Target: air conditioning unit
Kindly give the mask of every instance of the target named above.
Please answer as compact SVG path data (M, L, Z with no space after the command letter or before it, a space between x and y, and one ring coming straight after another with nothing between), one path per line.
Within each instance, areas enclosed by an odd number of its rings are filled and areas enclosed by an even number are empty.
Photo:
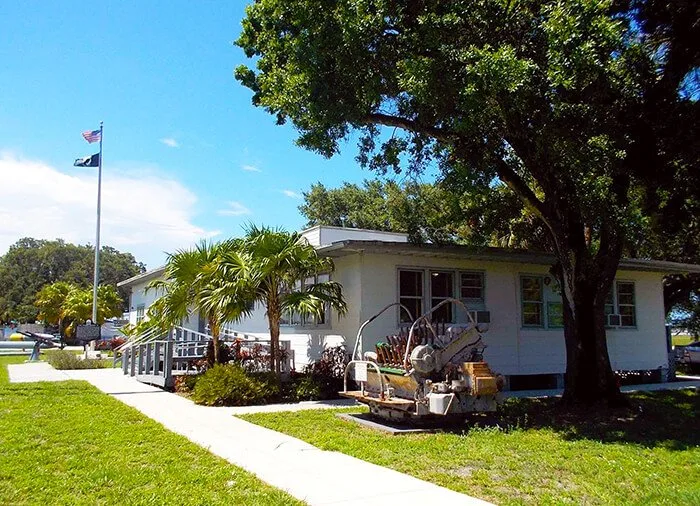
M469 311L470 315L476 323L484 323L486 324L491 323L490 318L490 311Z
M612 327L620 326L621 324L621 316L618 314L611 314L607 315L607 326Z

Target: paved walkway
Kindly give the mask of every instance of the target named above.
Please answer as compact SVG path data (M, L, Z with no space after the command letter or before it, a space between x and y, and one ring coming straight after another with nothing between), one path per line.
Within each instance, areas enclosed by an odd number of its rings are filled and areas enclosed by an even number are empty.
M312 505L366 506L443 504L484 506L490 503L455 492L401 473L336 452L324 451L295 438L252 424L232 416L236 408L215 408L199 406L182 397L139 382L115 369L57 371L45 363L9 365L10 382L60 381L69 379L86 380L99 389L161 423L170 430L184 436L230 462L252 472L264 481ZM294 409L316 409L320 407L338 407L334 405L304 403L306 407L298 407Z

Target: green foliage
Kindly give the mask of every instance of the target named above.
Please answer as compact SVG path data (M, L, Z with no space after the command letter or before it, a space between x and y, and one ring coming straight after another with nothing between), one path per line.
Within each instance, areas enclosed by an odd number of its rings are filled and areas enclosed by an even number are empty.
M297 144L329 158L352 133L359 137L359 164L381 173L436 174L441 183L482 198L476 202L482 210L503 184L545 231L558 262L552 269L562 288L567 356L566 400L588 401L618 397L605 345L603 304L594 304L608 292L623 251L634 235L644 231L662 205L686 217L693 206L682 207L684 196L698 202L698 193L678 188L688 176L696 189L700 108L692 91L700 81L697 69L700 58L698 10L689 2L665 2L656 0L602 1L593 0L506 2L498 0L435 2L336 1L331 9L325 0L264 0L248 5L238 44L254 62L254 68L240 66L235 77L253 92L252 102L275 116L280 125L290 120L299 133ZM495 210L507 219L515 215L507 198Z
M192 398L198 404L213 406L231 405L236 406L260 404L276 398L279 394L279 389L273 376L261 374L248 374L239 366L232 364L223 365L217 364L205 372L195 383Z
M36 295L35 305L41 310L38 317L47 323L53 325L59 325L62 335L64 330L70 335L74 332L76 325L81 324L92 318L92 312L93 292L91 288L84 288L64 282L57 282L50 285L45 285ZM122 314L122 301L116 289L111 285L103 285L98 287L97 313L97 323L102 325L107 318L116 317Z
M307 226L323 225L369 229L408 233L410 240L415 243L430 242L435 244L460 243L483 246L520 247L533 247L540 250L551 249L544 230L533 218L523 211L522 204L504 184L498 184L482 189L463 184L405 182L400 184L393 181L367 180L361 185L346 182L340 188L328 189L321 183L314 184L304 195L304 203L298 208L307 220Z
M186 375L180 375L175 377L175 383L174 388L176 392L183 394L191 394L195 387L197 382L202 375L196 374L188 374Z
M76 326L92 319L93 290L89 288L83 289L75 286L68 294L65 299L63 306L63 317L71 322L65 330L69 335L73 334ZM122 302L120 297L115 288L111 285L102 285L98 287L97 312L97 324L102 325L106 319L122 315Z
M0 320L35 321L40 310L34 305L36 293L46 285L61 281L83 287L91 286L93 281L94 249L88 245L74 245L61 240L51 241L23 238L11 246L6 254L0 258ZM144 271L146 267L135 260L131 253L123 253L106 245L100 251L100 284L111 285L116 289L116 283ZM122 300L128 300L128 291L121 292Z
M338 346L325 349L319 359L305 367L304 374L294 380L296 396L300 400L322 400L338 398L338 394L343 388L343 378L348 359L344 346Z
M290 233L280 229L250 226L244 238L237 242L232 249L222 254L216 266L216 277L224 281L205 293L204 298L210 305L242 293L247 302L259 302L265 306L269 325L274 371L280 374L279 332L282 315L291 312L319 317L331 306L339 315L343 315L347 309L340 284L334 281L319 282L301 287L302 282L317 275L332 272L334 268L331 258L319 256L315 249L299 233Z
M155 280L148 285L148 289L155 291L160 295L149 308L149 325L156 325L163 329L177 325L193 314L200 314L207 320L215 344L214 351L214 360L220 363L218 339L223 323L236 321L250 312L250 294L234 279L227 278L218 267L224 256L234 251L240 241L230 240L219 243L211 243L203 242L190 250L180 250L168 256L163 279Z
M65 302L70 292L76 288L75 286L65 282L56 282L48 285L44 285L36 295L36 299L35 304L39 311L37 318L50 325L60 325L65 315Z
M52 365L55 369L62 370L93 369L108 368L112 366L112 360L90 359L82 359L73 352L62 350L52 350L47 352L45 356L48 363Z

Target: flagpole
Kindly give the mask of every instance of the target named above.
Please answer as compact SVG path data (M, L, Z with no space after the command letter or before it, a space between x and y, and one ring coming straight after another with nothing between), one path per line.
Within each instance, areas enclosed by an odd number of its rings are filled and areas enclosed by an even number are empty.
M95 257L94 266L93 292L92 313L92 321L93 325L97 324L97 302L98 294L99 272L100 248L100 226L101 204L101 186L102 164L103 122L100 122L100 144L98 164L98 183L97 202L96 225Z

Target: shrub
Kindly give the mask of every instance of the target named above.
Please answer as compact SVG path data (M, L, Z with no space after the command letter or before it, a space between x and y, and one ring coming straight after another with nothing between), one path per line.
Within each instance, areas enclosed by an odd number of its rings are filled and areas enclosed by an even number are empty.
M306 366L303 374L295 380L295 389L296 397L300 400L325 400L338 398L338 393L343 387L343 380L345 369L348 359L343 346L326 348L319 360Z
M218 364L205 372L196 382L193 393L193 400L198 404L214 406L230 405L237 406L259 404L277 399L279 395L279 389L273 377L267 374L249 374L239 366L234 364L222 365Z
M192 393L201 374L191 375L190 374L186 375L176 376L175 381L174 388L176 392L181 393L187 394Z
M95 346L95 350L102 351L112 351L126 342L126 339L118 337L114 337L114 338L106 340L102 340L96 341Z
M106 368L111 366L111 360L82 359L73 353L65 350L54 350L46 353L46 360L56 369L63 370L86 369L91 369Z

